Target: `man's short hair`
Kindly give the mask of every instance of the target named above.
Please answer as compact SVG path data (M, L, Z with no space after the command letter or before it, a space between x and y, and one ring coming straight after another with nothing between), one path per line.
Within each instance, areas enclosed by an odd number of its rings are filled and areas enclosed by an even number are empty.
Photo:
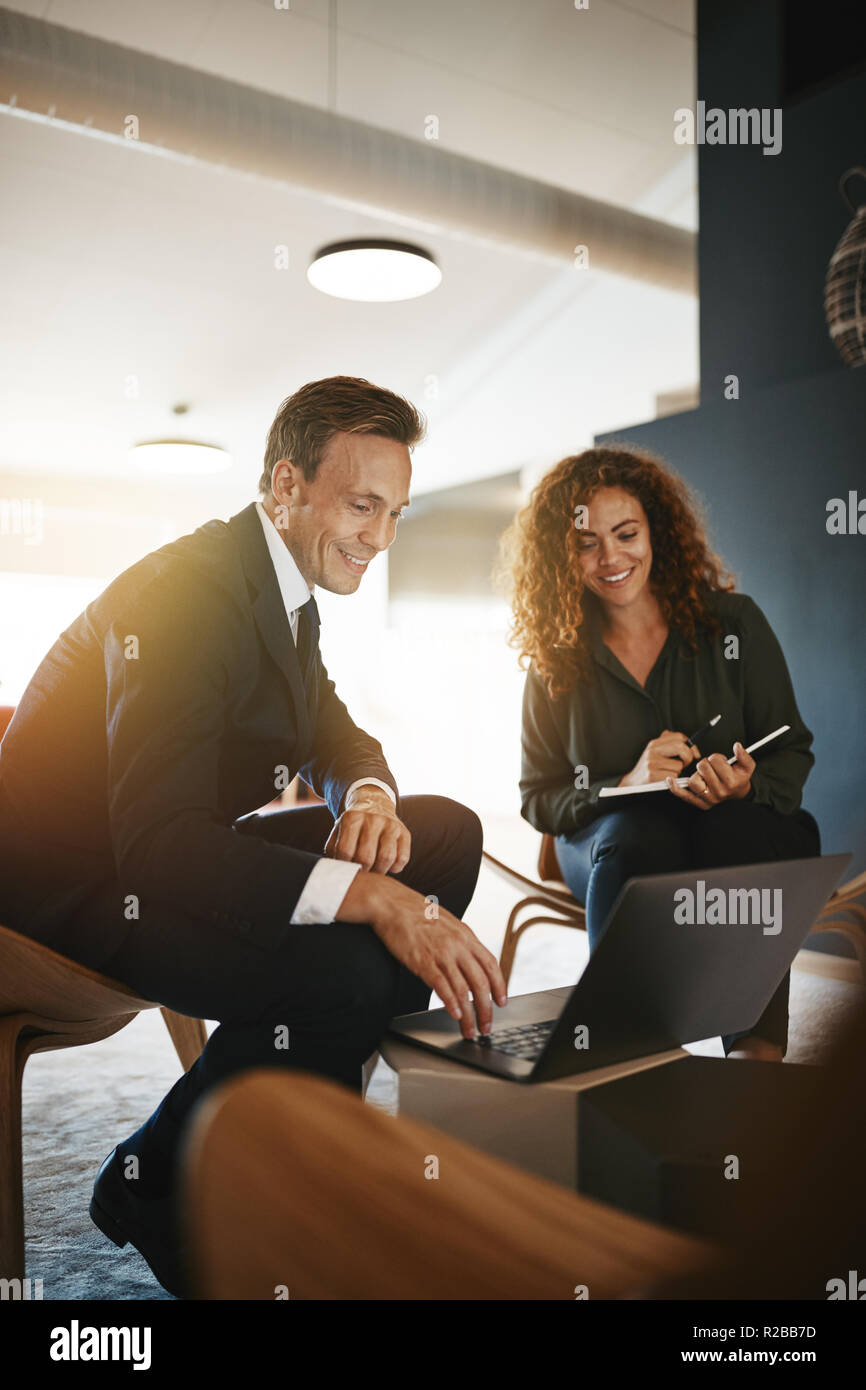
M305 479L312 482L328 443L338 433L373 434L397 441L411 448L422 439L425 431L425 419L410 402L386 389L375 386L365 379L337 376L308 383L283 401L268 432L264 460L264 468L259 481L260 495L267 496L271 490L273 469L280 459L287 458L302 470Z

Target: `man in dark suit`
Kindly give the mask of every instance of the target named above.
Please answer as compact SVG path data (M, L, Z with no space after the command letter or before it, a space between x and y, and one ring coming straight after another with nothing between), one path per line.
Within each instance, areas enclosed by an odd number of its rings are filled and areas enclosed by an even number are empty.
M225 522L216 520L147 556L118 577L57 640L27 687L0 749L0 834L4 923L182 1013L220 1021L201 1055L142 1126L107 1157L97 1177L90 1214L112 1241L135 1244L169 1291L185 1289L182 1214L175 1204L176 1174L191 1110L213 1086L245 1067L282 1066L318 1073L358 1090L363 1066L393 1015L426 1008L434 988L468 1037L491 1028L492 997L504 1004L506 988L495 959L460 920L472 896L480 864L482 827L473 812L446 797L400 797L379 743L354 724L321 663L314 587L352 594L373 558L392 544L411 481L410 450L422 435L422 421L410 403L361 379L338 377L310 383L283 402L269 432L259 501ZM297 773L327 804L257 815Z

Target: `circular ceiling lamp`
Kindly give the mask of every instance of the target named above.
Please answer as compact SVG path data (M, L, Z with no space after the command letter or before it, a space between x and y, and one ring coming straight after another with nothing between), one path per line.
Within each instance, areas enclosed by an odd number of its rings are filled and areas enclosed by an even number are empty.
M164 439L142 442L129 450L129 462L135 468L151 474L168 475L202 475L223 472L231 467L232 456L220 447L190 440Z
M332 243L321 248L316 254L307 272L309 282L317 289L333 297L370 302L390 302L417 298L434 290L441 282L442 274L433 257L422 248L414 244L382 239L357 239Z

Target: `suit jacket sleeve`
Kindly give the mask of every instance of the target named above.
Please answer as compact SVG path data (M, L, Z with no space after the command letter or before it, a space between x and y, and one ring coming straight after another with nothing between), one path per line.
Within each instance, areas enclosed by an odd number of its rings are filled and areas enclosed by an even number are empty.
M335 820L341 813L346 792L354 782L372 777L391 786L399 806L398 790L379 743L355 724L336 692L334 682L329 678L317 647L316 653L317 709L311 757L300 770L300 775L326 802Z
M236 832L219 805L220 746L227 718L228 664L232 639L232 606L190 582L179 604L176 587L155 583L138 594L104 633L109 826L117 872L124 894L136 894L144 923L150 904L168 906L237 933L264 946L276 942L279 930L286 928L318 856Z

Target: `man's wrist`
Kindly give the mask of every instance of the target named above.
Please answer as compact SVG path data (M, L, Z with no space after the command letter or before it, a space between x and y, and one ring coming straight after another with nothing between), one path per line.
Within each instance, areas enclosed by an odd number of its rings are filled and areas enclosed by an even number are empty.
M383 906L388 890L386 885L390 882L385 876L361 869L354 877L336 913L336 920L342 921L375 925Z
M393 814L395 810L395 800L393 795L374 783L358 783L350 787L345 798L344 807L345 811L367 807L380 809L389 814Z

